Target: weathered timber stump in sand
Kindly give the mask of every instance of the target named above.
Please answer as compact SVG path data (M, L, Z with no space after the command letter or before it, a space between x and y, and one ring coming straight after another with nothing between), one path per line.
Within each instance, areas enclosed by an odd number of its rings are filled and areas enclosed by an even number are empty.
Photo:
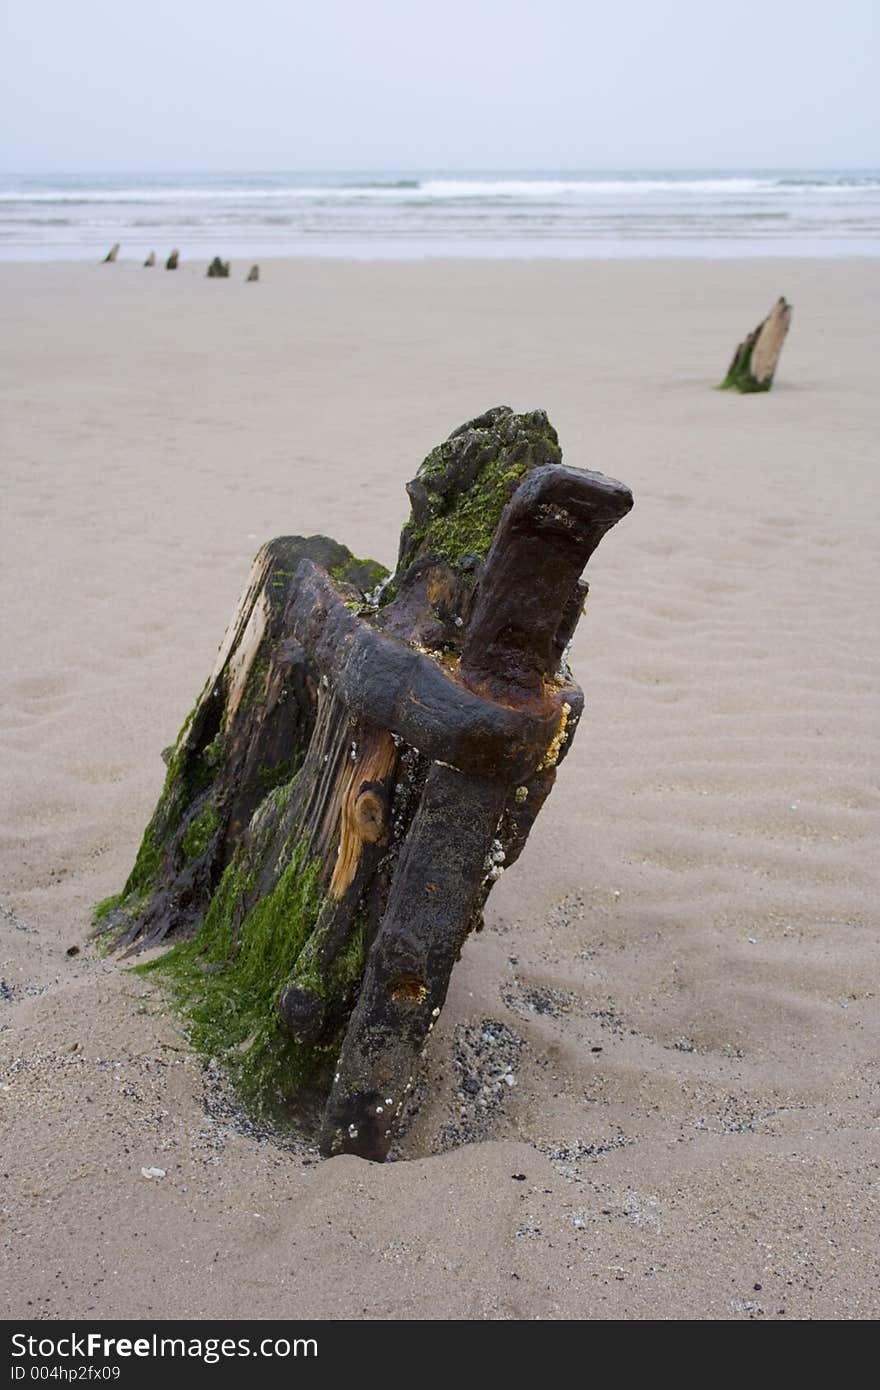
M583 698L564 657L585 599L584 565L601 538L633 505L628 488L600 474L564 467L555 431L542 411L518 416L503 406L461 427L429 455L408 487L412 507L393 576L326 537L282 537L263 546L208 681L168 757L166 783L124 890L97 908L96 922L118 947L134 950L177 937L171 950L146 967L163 975L186 1016L194 1046L222 1063L249 1107L293 1119L322 1104L321 1149L383 1160L402 1116L416 1063L444 1002L452 968L496 878L518 858L581 718Z
M255 264L251 268L246 278L246 282L255 282L259 281L259 266Z
M156 255L155 251L151 251L144 262L144 268L155 267L156 263Z
M229 278L230 272L230 262L223 262L219 256L215 256L207 270L207 278Z
M168 270L176 270L178 267L180 253L177 249L173 249L170 253L167 259L165 268Z
M115 263L117 259L120 248L120 243L115 243L104 258L102 263Z
M725 378L718 389L735 389L742 393L752 393L770 390L790 323L792 308L781 296L766 318L737 348Z

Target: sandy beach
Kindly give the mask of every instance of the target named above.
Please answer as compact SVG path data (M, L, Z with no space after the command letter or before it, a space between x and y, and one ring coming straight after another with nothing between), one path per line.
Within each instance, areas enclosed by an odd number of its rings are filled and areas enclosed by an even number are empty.
M172 273L119 264L2 264L3 585L0 776L0 1123L2 1127L2 1303L5 1317L601 1319L871 1318L880 1315L880 1039L876 846L878 401L876 362L880 260L264 262L255 286L240 260L228 281L207 281L201 261ZM122 886L164 779L162 757L204 681L259 544L276 534L324 532L391 565L408 507L404 486L428 450L464 421L500 403L549 412L568 462L624 479L637 502L590 562L591 598L571 659L588 701L580 733L522 858L491 894L485 931L468 942L425 1062L421 1106L395 1162L380 1168L348 1156L323 1162L302 1142L281 1143L245 1123L192 1052L154 984L95 954L88 937L91 905ZM795 307L774 391L750 398L715 392L735 345L783 293Z

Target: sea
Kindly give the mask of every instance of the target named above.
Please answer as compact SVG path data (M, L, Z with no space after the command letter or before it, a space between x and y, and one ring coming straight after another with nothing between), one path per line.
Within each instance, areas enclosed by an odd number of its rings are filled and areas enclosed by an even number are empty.
M880 175L879 171L468 172L395 170L382 172L286 173L133 173L0 176L0 260L93 259L119 241L121 258L141 257L154 250L161 260L175 246L184 258L313 256L370 259L445 257L605 257L880 256Z

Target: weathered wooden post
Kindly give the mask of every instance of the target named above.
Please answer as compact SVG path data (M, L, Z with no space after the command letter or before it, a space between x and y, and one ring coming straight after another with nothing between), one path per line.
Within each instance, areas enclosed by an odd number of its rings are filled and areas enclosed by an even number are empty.
M246 278L246 282L255 282L259 281L259 265L255 264L251 266L251 267Z
M175 270L178 268L180 252L176 249L173 249L170 253L166 261L166 270Z
M520 417L500 407L465 425L429 456L408 488L412 507L393 577L326 538L281 538L262 549L209 681L170 755L166 786L122 895L100 906L97 917L118 945L134 948L177 934L186 938L156 962L183 1006L196 1047L221 1059L251 1105L287 1114L310 1093L326 1101L321 1133L322 1150L385 1158L415 1065L445 999L452 966L498 875L518 857L578 724L584 702L564 659L586 593L581 570L602 536L633 504L628 488L601 475L563 467L555 432L541 411Z
M120 243L115 243L103 259L103 263L115 263L117 259L120 248Z
M734 389L745 394L769 391L790 324L792 306L781 296L766 318L737 347L726 376L719 389Z
M155 251L151 251L148 255L144 262L144 268L151 268L156 266L156 255Z
M209 265L206 273L208 278L229 278L230 272L230 262L223 262L219 256L215 256Z

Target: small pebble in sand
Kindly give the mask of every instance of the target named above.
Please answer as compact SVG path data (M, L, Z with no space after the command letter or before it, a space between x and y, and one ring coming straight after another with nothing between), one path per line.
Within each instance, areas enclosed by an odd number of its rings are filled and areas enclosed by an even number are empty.
M144 1178L149 1179L163 1179L166 1175L166 1170L158 1167L150 1166L141 1168L141 1173Z

